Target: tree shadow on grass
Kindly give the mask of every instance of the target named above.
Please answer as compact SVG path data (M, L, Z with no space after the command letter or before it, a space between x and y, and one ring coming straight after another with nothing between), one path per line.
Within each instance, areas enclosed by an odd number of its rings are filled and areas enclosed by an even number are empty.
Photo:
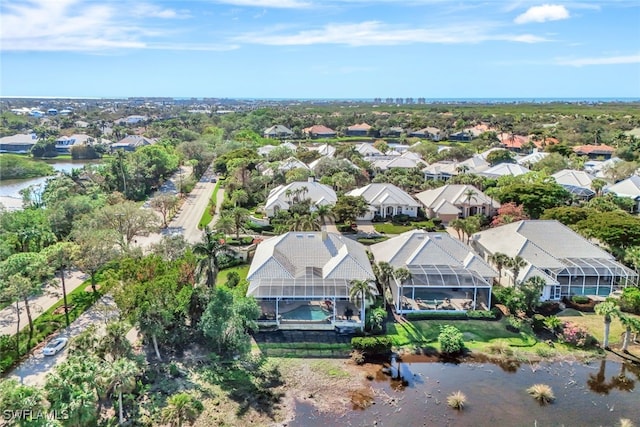
M266 364L266 359L261 356L247 360L239 361L215 362L203 368L200 373L203 379L218 386L227 393L227 397L239 404L236 414L240 418L247 413L250 409L274 419L274 412L284 393L274 390L283 384L279 370L276 366Z

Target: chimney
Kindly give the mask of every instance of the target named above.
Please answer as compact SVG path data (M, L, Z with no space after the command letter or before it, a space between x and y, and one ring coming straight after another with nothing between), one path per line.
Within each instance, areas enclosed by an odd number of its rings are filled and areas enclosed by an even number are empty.
M326 241L328 237L327 230L326 226L324 224L321 228L321 239L324 241Z
M315 176L312 175L308 177L308 182L311 183L315 182Z

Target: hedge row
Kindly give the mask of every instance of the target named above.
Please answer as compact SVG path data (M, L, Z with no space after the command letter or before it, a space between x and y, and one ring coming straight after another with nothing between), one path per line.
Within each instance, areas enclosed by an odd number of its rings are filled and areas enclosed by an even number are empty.
M377 355L384 355L390 353L392 348L392 341L390 337L384 336L378 336L374 337L352 337L351 344L354 350L358 350L370 356Z
M479 310L462 312L454 311L442 311L418 312L406 313L405 318L412 320L486 320L496 320L500 317L495 311Z

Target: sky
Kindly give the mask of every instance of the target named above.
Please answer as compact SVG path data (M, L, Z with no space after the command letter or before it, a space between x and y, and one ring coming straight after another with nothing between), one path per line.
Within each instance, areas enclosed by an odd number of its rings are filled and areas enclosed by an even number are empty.
M0 96L103 97L137 97L142 96L252 98L313 98L351 99L383 97L466 98L640 98L640 0L533 1L529 0L452 1L446 0L145 0L0 0Z

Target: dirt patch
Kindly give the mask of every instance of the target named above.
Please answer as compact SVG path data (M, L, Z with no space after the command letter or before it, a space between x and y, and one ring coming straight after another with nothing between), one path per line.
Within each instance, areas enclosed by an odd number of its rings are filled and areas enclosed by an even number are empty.
M93 289L91 285L85 287L84 291L88 293L94 292L93 291ZM97 283L95 287L97 292L98 291L100 290L100 285L98 284Z
M66 313L65 312L65 306L63 305L54 310L53 313L54 315L58 315ZM69 312L71 312L74 308L76 306L67 306Z

